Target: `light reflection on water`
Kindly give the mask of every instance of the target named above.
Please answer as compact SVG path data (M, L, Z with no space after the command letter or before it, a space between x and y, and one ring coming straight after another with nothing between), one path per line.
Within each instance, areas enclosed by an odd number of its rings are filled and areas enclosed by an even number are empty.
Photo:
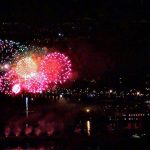
M61 148L57 147L58 148L53 147L48 147L44 146L36 147L29 146L28 148L23 148L25 147L18 146L18 147L11 148L7 147L5 150L66 150L65 147L66 146L63 147L59 147ZM100 147L102 146L92 146L94 147L90 146L84 146L83 148L87 150L100 150ZM77 148L79 149L72 149L75 150L84 150L78 147ZM68 150L73 150L69 148Z
M120 130L126 130L124 129L132 130L136 130L143 129L142 127L142 123L140 122L127 122L125 123L120 121L115 122L113 121L107 122L94 120L92 117L87 117L89 118L83 119L83 118L74 124L74 128L71 129L73 133L73 134L77 134L91 136L91 135L93 136L101 133L102 132L106 134L109 134L114 132L119 129ZM56 129L55 129L53 124L51 123L47 123L44 129L39 127L36 127L31 124L29 126L26 122L25 127L25 128L21 126L17 126L14 128L7 126L5 127L3 131L3 135L7 138L14 136L16 137L20 137L33 136L37 137L44 134L45 135L49 137L54 135ZM63 128L62 131L63 133ZM67 128L69 128L68 126ZM66 134L68 134L67 132Z
M88 119L86 122L87 134L89 137L91 134L91 123Z
M93 110L89 108L85 109L85 114L78 117L77 120L72 123L68 122L73 119L73 114L74 113L70 114L70 108L69 110L64 117L65 119L62 118L63 113L59 113L59 115L61 114L61 117L54 114L57 112L46 113L49 115L44 116L46 121L47 117L52 119L47 121L44 125L44 128L42 122L40 122L39 126L34 126L34 122L30 123L29 126L26 122L25 127L24 127L20 125L19 127L14 124L15 128L7 125L3 131L6 138L6 139L13 136L13 137L18 139L24 137L22 138L26 137L25 138L29 136L30 140L30 136L38 139L39 138L44 134L44 138L46 136L50 137L54 135L55 137L55 131L57 131L57 127L59 129L61 133L65 132L64 135L71 134L71 137L75 135L75 141L77 138L77 140L83 137L87 137L85 138L90 139L97 137L99 137L95 139L99 139L105 135L105 136L109 134L113 136L113 133L119 129L119 130L123 130L130 129L128 130L142 128L142 124L141 121L125 121L114 119L109 116L105 116L105 118L101 117L98 113L97 117L92 111ZM42 146L38 147L40 145L46 145L48 144L44 144L40 141L37 145L36 149L42 149ZM66 125L68 129L69 128L67 131L60 127L58 126L60 125ZM28 145L28 149L32 149L33 141ZM60 103L65 105L65 100L61 99ZM50 148L44 147L43 149L51 149L55 150L55 148ZM54 144L55 146L59 145L60 140L59 142ZM61 148L66 146L65 145L61 146L63 147L57 148L61 150L63 149ZM21 143L21 146L25 146L24 140L22 145ZM66 119L66 124L63 124L63 122ZM68 117L69 115L71 119L68 121ZM58 120L60 120L60 118L63 119L59 122L58 124ZM72 124L70 126L67 126L68 123ZM22 148L20 146L19 148L15 148L17 149L21 149ZM16 143L15 146L17 145L18 146L20 144ZM100 148L95 148L95 150L97 150ZM30 113L29 117L33 115L31 114ZM86 149L89 145L85 145L87 146ZM37 121L35 122L38 122L38 118ZM73 145L76 146L76 144ZM100 145L96 146L99 147L99 146ZM118 133L121 134L123 133ZM81 148L84 149L86 148Z
M27 141L23 141L21 145L19 141L19 143L15 143L15 146L11 146L11 144L10 144L9 148L7 143L5 149L23 150L25 149L36 150L34 149L42 150L46 149L55 150L67 150L65 149L72 150L81 150L85 149L90 150L98 150L102 149L103 150L102 147L105 147L109 149L111 148L111 144L104 143L103 142L102 144L100 139L104 137L102 133L103 130L101 125L100 127L101 121L100 124L96 121L91 118L86 118L88 119L80 120L79 123L81 124L78 124L81 129L80 131L78 127L76 133L79 133L79 135L82 135L82 133L88 137L89 139L93 138L93 136L96 132L96 134L100 134L99 139L99 141L100 143L96 143L96 144L89 141L87 143L81 142L78 146L72 142L73 143L69 142L69 143L65 141L63 142L61 141L62 139L59 141L56 140L54 144L53 142L51 145L51 140L47 140L43 142L44 141L35 142L31 140L29 144ZM118 127L118 123L114 123L110 122L104 125L108 127L108 129L109 135L113 129L114 128ZM82 136L74 136L75 139L73 140L77 141L81 139L82 142ZM136 123L127 123L126 125L128 128L129 124L131 125L129 126L134 126ZM106 138L107 141L108 139L108 143L113 139ZM36 134L35 137L39 137L40 138L39 134ZM10 132L8 128L7 129L8 131L6 132ZM116 138L114 135L113 140ZM98 124L98 127L94 126ZM97 137L94 141L98 139ZM84 133L82 132L83 130L84 132ZM131 137L130 140L132 140ZM28 128L30 128L29 126ZM112 133L111 135L113 135ZM83 137L85 137L84 135ZM17 138L19 138L18 136ZM117 145L116 143L115 145ZM133 146L135 146L134 144ZM136 150L138 150L137 148ZM130 127L129 128L130 130ZM14 145L14 142L13 143ZM128 146L128 143L127 144Z

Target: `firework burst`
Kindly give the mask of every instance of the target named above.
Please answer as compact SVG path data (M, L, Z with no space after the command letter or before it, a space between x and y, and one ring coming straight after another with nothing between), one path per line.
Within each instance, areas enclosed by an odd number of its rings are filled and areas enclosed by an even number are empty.
M27 52L27 46L23 45L22 45L18 42L11 41L7 40L1 40L0 38L0 58L1 58L0 62L1 66L6 64L10 64L10 65L16 60L17 60L18 57L19 59L20 55L22 55L26 50Z
M71 63L68 57L63 54L56 52L52 53L51 53L46 56L43 60L40 67L40 71L44 73L42 74L45 74L49 80L49 82L52 82L57 84L58 83L62 83L66 81L70 76L71 68Z
M25 46L19 46L19 43L4 41L0 41L1 51L0 55L2 56L1 62L0 91L6 94L13 94L13 93L17 94L23 91L31 93L41 93L44 91L48 90L51 85L54 85L63 83L68 79L69 79L71 71L71 62L68 57L61 53L57 52L53 52L49 53L43 48L36 47L32 46L27 47ZM6 50L8 51L6 52L2 52Z

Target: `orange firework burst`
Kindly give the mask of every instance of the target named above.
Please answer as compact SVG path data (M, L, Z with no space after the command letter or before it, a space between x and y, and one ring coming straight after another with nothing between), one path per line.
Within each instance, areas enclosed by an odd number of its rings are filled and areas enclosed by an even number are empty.
M38 66L37 65L35 61L30 57L26 57L24 58L18 61L20 62L17 63L16 70L17 74L21 77L26 79L29 78L30 78L36 75Z

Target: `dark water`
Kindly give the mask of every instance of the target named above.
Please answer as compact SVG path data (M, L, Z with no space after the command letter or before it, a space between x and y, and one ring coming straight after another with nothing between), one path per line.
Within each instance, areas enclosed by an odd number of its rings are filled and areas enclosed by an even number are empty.
M1 120L0 139L0 149L28 149L28 150L32 149L61 150L103 150L107 149L114 150L150 150L150 126L149 116L146 114L142 115L138 113L123 117L119 115L109 114L103 112L101 106L90 106L78 104L69 103L65 101L61 101L61 102L54 105L40 104L29 105L29 115L28 117L24 111L26 109L20 103L20 107L17 108L12 105L12 108L7 112L5 112L5 116L2 117L6 119ZM131 116L138 116L136 117L129 117Z

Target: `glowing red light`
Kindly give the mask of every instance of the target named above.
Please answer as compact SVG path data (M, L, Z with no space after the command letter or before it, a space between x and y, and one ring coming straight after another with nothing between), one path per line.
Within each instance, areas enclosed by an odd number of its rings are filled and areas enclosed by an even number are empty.
M47 77L50 83L56 83L54 84L61 83L62 83L66 81L70 76L71 68L71 64L69 59L65 55L58 52L53 52L55 53L51 53L46 56L45 57L42 62L40 68L41 72L43 72Z

